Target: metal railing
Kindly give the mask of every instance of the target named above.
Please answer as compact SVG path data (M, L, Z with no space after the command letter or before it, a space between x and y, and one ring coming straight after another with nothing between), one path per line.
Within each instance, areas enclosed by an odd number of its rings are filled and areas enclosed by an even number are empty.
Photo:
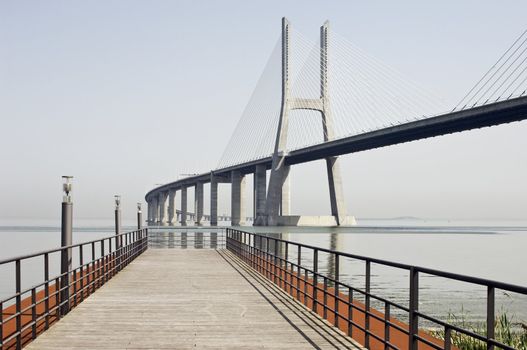
M225 234L225 229L220 229L213 232L187 231L171 230L167 231L160 229L156 229L154 230L150 230L148 239L149 247L152 248L170 248L193 249L224 249L226 245Z
M0 300L0 308L2 315L0 321L0 349L19 349L24 345L36 338L39 333L48 329L51 324L57 321L69 311L106 282L148 248L148 228L138 230L95 240L7 259L0 261L0 267L12 265L14 269L14 279L15 294L4 299ZM43 281L35 284L28 288L22 288L22 263L35 259L41 259L43 276ZM51 271L56 270L60 271L60 258L56 255L73 257L78 258L78 263L70 262L68 271L51 276Z
M487 349L515 349L510 346L502 343L495 339L495 298L496 290L500 290L527 295L527 288L520 286L426 268L341 252L233 229L227 229L227 249L234 253L255 269L266 276L283 289L326 319L331 316L334 325L341 326L343 322L348 335L356 338L358 329L361 334L360 338L366 348L371 348L372 340L383 345L376 348L393 349L406 348L412 350L427 348L441 350L455 348L451 341L454 332L459 335L470 337L485 344ZM486 335L477 334L473 331L426 314L419 311L419 283L421 274L429 275L486 287ZM408 271L408 307L375 295L371 293L371 264L376 264ZM361 289L339 280L341 258L355 259L364 262L365 288ZM420 319L432 322L444 331L444 339L438 339L418 328ZM334 260L330 276L321 272L318 267L319 253L330 254ZM394 309L406 313L409 321L407 325L392 317ZM312 267L302 266L302 260L307 252L312 252ZM391 340L394 332L404 335L406 341L397 345ZM376 310L371 307L372 301L384 306L384 310ZM354 296L361 295L365 303L357 302ZM357 322L357 315L362 316L362 323ZM375 322L378 326L375 331L371 324Z

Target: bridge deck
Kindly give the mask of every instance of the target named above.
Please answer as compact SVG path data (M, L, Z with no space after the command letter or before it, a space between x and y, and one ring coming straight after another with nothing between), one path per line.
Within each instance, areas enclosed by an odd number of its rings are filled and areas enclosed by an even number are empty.
M203 250L149 249L110 281L32 343L26 349L135 349L240 348L283 348L294 349L317 348L359 348L355 342L330 326L254 271L250 270L243 262L226 250Z

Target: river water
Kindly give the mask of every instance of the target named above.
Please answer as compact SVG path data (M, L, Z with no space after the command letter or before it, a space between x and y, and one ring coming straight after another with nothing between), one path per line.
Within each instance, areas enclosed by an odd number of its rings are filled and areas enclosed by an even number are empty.
M527 221L465 221L423 220L406 218L393 220L371 219L359 220L359 226L344 228L304 228L294 227L268 228L244 227L245 230L272 235L283 239L355 254L505 282L527 287ZM420 280L420 309L430 315L446 319L449 314L461 315L470 321L481 321L485 318L486 288L431 276L423 275ZM0 224L0 259L57 247L60 245L60 231L55 222L43 220L2 220ZM372 264L372 293L404 305L408 305L408 272ZM73 242L87 241L112 235L113 229L111 220L78 220L74 229ZM515 322L527 322L527 297L497 290L496 294L497 302L497 313L506 312L514 317ZM364 287L364 263L356 260L341 259L341 280L359 288ZM159 247L165 238L174 242L181 242L181 234L185 231L185 240L193 234L192 230L172 229L168 228L151 232L151 247ZM34 260L22 264L22 286L27 288L42 278L42 262ZM0 266L0 300L14 293L14 283L13 264ZM328 255L319 254L319 268L323 273L332 265ZM125 222L123 229L134 230L134 221ZM303 255L303 263L308 264L312 263L309 253Z

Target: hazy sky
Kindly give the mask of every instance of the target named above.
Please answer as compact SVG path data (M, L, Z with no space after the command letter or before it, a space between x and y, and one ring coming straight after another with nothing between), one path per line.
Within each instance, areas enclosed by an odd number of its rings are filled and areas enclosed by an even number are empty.
M132 217L135 203L156 184L174 180L178 174L205 171L215 168L278 37L281 17L286 15L297 29L316 40L319 26L329 18L335 31L455 105L524 29L527 3L520 1L443 1L439 2L407 1L364 2L352 1L44 1L5 0L0 2L0 218L25 217L58 218L61 198L61 175L74 175L75 216L80 217L111 217L114 193L122 193L125 215ZM392 217L406 215L439 218L527 218L527 121L343 156L342 167L345 193L350 213L359 217ZM323 163L317 162L292 169L292 210L299 214L329 214L329 204ZM229 203L222 200L219 212L228 212ZM227 197L227 185L220 190Z

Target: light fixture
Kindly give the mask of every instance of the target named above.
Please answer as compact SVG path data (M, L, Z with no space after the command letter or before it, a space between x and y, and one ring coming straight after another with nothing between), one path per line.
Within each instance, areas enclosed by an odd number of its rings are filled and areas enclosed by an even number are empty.
M73 176L62 176L63 180L63 190L65 194L63 198L64 200L64 202L69 202L71 198L70 195L71 190L72 192L72 187L71 178L72 180Z

